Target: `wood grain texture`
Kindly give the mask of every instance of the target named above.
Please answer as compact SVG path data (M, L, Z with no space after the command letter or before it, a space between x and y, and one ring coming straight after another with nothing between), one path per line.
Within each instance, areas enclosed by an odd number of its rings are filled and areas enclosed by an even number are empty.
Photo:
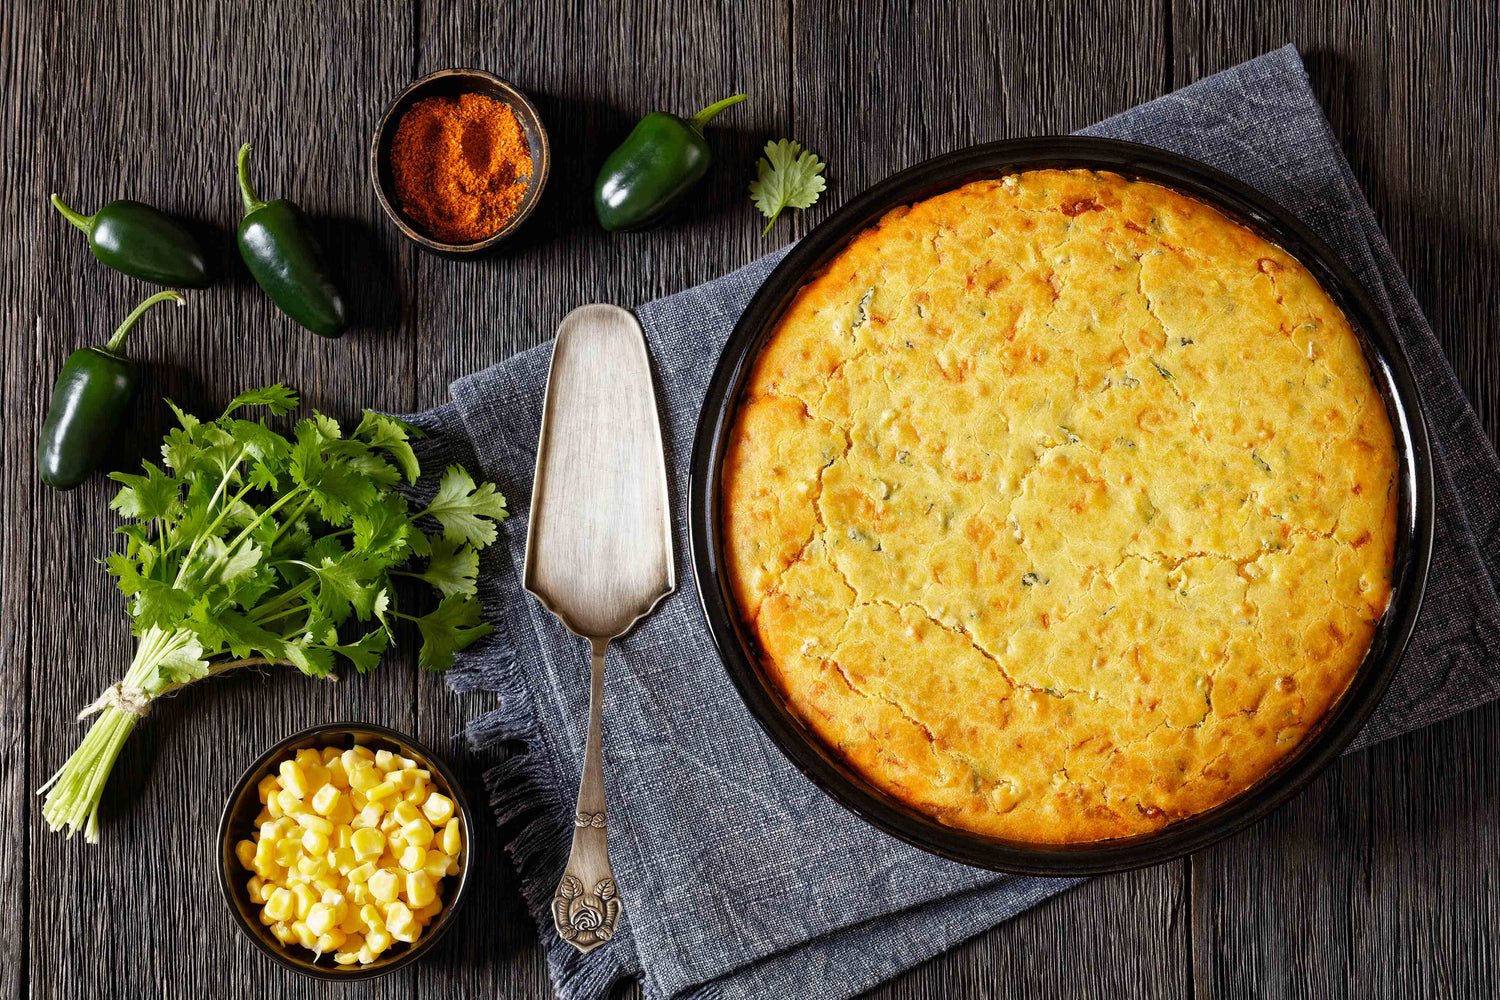
M30 893L27 862L31 772L27 762L29 653L32 538L19 518L32 483L32 441L27 432L7 432L0 436L0 545L0 609L0 664L9 682L0 687L0 996L11 998L25 995L30 941L26 923ZM38 73L43 56L26 10L15 4L0 12L0 131L8 151L0 157L0 219L17 219L27 212L35 184L33 164L41 138L32 127L28 83ZM5 333L0 349L0 398L4 399L5 426L35 427L38 417L31 402L40 271L22 243L9 232L0 243L0 329Z
M409 731L451 757L476 802L487 760L460 746L463 725L495 706L493 695L452 696L438 677L417 675L408 646L372 676L323 685L283 672L222 679L162 704L129 743L106 798L104 843L94 848L47 833L30 791L67 757L82 734L72 715L125 669L131 646L121 603L97 560L114 525L103 480L59 496L36 481L31 452L54 372L68 351L101 337L149 288L101 267L43 201L55 189L88 207L127 195L209 223L224 279L184 308L147 317L131 344L147 371L138 417L118 444L118 468L132 467L168 425L161 394L207 411L246 385L282 379L341 419L366 406L409 411L445 401L448 381L548 339L564 312L590 300L631 305L709 279L779 246L874 181L921 158L977 141L1074 129L1293 39L1303 49L1319 96L1486 429L1500 434L1500 294L1497 290L1497 18L1494 4L1437 6L1413 0L894 3L762 0L736 5L415 0L387 5L163 1L149 6L61 0L0 10L0 184L3 434L0 453L0 657L12 679L0 696L0 997L550 997L546 971L495 831L484 823L474 850L485 859L466 923L413 971L373 983L329 989L283 974L241 943L212 881L213 831L226 789L259 748L299 727L339 718L364 718ZM1500 828L1494 761L1500 757L1500 709L1493 706L1347 759L1271 820L1187 862L1088 883L872 992L880 998L1485 996L1496 993ZM383 222L364 171L368 134L386 103L413 75L456 64L494 70L533 95L551 132L557 164L538 213L500 255L466 264L421 255ZM293 196L314 214L356 309L356 329L334 344L293 329L255 288L233 254L232 151L249 138L263 194ZM740 89L751 97L710 127L717 169L684 215L656 232L610 236L596 229L587 197L600 162L646 110L689 112ZM827 158L830 188L822 203L764 237L745 192L760 145L789 134Z

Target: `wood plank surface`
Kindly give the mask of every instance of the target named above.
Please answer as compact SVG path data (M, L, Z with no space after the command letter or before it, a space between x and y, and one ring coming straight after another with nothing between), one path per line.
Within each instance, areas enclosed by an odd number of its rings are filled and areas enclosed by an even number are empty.
M128 5L59 0L0 12L0 182L3 438L0 442L0 656L12 679L0 696L0 997L550 997L544 964L506 863L485 864L466 924L408 974L331 989L284 974L241 942L213 882L213 832L227 787L260 747L300 727L339 718L369 719L414 732L459 762L470 798L481 802L483 761L461 748L456 734L495 703L491 695L454 696L400 651L376 674L323 685L282 671L213 681L161 705L130 740L105 799L103 843L94 848L47 833L31 791L67 757L84 731L71 717L127 666L132 647L119 597L97 564L114 525L103 480L58 495L37 482L31 453L53 374L68 351L101 338L149 288L93 262L81 237L44 205L52 189L87 207L129 196L208 223L224 278L185 307L148 316L130 347L146 368L138 417L119 441L117 468L131 468L168 426L162 394L207 412L245 386L282 379L342 420L366 406L409 411L445 401L448 381L546 340L568 308L595 300L631 305L709 279L778 247L879 178L937 152L1005 136L1069 131L1291 40L1304 51L1319 96L1487 431L1500 434L1497 134L1499 19L1494 4L1435 6L1416 0L1281 2L1182 0L900 3L764 0L735 5L415 0L387 5L167 0ZM1500 884L1500 804L1495 795L1500 709L1492 706L1347 759L1267 822L1188 861L1083 885L872 992L880 998L1494 996ZM538 213L504 253L461 264L420 254L383 221L364 171L369 132L387 101L413 76L450 65L480 66L510 79L534 97L552 135L555 169ZM291 195L314 215L356 309L356 329L334 344L295 330L254 287L233 252L233 151L248 138L263 195ZM595 226L588 197L600 161L646 110L689 112L739 89L751 96L710 128L717 172L682 218L655 232L609 236ZM822 203L762 236L745 192L761 144L786 134L827 159L830 188ZM475 849L499 859L499 834L486 828Z

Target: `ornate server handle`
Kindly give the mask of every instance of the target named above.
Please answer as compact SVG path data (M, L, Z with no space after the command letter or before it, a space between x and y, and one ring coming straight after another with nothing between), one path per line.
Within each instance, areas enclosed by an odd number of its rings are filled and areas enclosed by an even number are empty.
M621 906L608 856L605 800L602 759L602 704L607 638L593 638L592 643L590 714L585 757L574 822L574 832L569 860L554 897L552 908L555 925L561 937L585 954L614 937Z

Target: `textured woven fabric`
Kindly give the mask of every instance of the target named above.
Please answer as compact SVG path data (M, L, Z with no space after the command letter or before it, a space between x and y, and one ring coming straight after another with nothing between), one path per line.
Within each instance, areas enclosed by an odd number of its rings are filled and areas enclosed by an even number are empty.
M488 774L492 797L563 1000L593 999L621 975L641 975L649 998L839 998L857 994L1068 887L1073 881L1003 876L936 859L871 829L811 786L767 740L739 701L711 644L693 589L683 512L691 441L710 372L740 311L781 255L773 254L725 277L638 308L654 361L673 504L680 589L610 651L605 712L611 854L626 912L616 938L586 957L557 940L546 906L565 862L584 739L588 690L588 650L519 588L527 509L550 346L542 346L453 384L452 403L410 419L428 431L423 464L464 460L501 485L515 512L483 562L480 598L497 632L463 656L449 677L455 689L499 691L503 708L477 721L468 736L479 747L520 739L526 747ZM1438 494L1438 530L1427 601L1398 677L1358 744L1365 745L1500 697L1500 606L1495 559L1500 549L1500 472L1495 455L1409 291L1310 91L1297 53L1289 46L1086 130L1178 151L1232 173L1295 212L1339 252L1400 330L1423 394L1433 438Z

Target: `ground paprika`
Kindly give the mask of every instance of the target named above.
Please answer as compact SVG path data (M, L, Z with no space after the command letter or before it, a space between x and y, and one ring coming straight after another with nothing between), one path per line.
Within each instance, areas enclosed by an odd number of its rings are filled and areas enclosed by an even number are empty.
M401 210L433 239L460 245L480 241L498 231L515 212L530 182L532 160L525 135L513 111L503 102L483 94L465 94L458 97L430 97L414 103L401 118L391 148L392 178Z

